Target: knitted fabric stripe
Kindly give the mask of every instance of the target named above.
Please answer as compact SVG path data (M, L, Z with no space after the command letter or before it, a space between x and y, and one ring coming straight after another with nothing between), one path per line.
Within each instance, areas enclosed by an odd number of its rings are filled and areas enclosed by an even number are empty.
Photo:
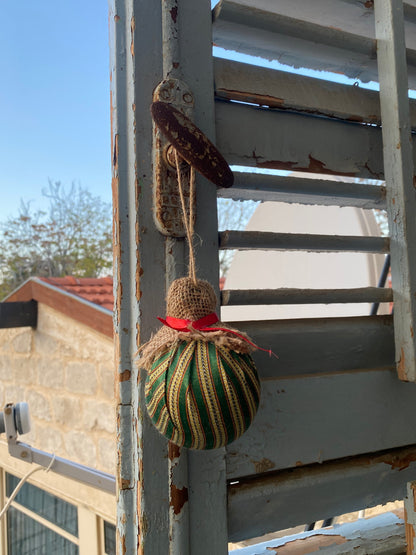
M211 343L200 340L179 342L167 353L155 361L147 377L145 387L146 403L150 417L157 428L163 435L176 444L195 449L212 449L224 446L241 436L251 424L259 405L260 385L254 362L249 354L238 354L224 347L218 347Z

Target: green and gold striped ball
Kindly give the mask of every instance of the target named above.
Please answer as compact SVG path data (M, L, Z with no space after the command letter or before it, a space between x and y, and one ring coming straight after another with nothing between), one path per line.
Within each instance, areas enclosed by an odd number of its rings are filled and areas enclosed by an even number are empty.
M195 449L215 449L226 445L241 436L247 429L253 420L258 408L260 392L260 384L256 368L250 355L237 353L225 347L218 347L213 343L200 340L194 340L189 342L183 341L155 361L147 377L145 389L147 409L152 420L158 430L167 438L177 445Z

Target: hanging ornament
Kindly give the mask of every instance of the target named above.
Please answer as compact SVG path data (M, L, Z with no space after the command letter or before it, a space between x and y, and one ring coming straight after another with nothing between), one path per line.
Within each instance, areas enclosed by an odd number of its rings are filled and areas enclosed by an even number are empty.
M146 406L150 417L157 429L168 439L177 445L195 449L211 449L223 447L241 436L251 424L258 409L260 396L260 381L251 353L258 348L244 333L235 330L220 322L215 312L217 304L216 294L211 284L196 277L193 237L194 216L192 212L192 201L188 211L183 192L183 179L189 179L190 199L194 196L195 177L193 165L183 171L183 158L193 163L193 156L188 153L186 159L181 148L181 156L175 151L176 166L181 203L189 250L189 275L172 282L167 295L166 319L159 318L163 326L140 350L139 365L147 371L145 387ZM227 164L212 144L216 158L222 164ZM173 135L177 142L181 132L178 128ZM181 113L172 107L168 107L171 113ZM157 110L166 109L158 102ZM157 116L152 108L152 113L157 124ZM175 114L182 121L185 116Z

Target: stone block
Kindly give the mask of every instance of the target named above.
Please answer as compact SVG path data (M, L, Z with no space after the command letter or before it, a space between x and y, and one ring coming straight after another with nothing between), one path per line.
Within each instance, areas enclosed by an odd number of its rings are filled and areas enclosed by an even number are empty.
M13 348L16 353L30 353L32 349L32 341L33 333L31 329L25 331L20 333L12 340L12 344Z
M98 440L98 468L103 471L111 474L115 474L116 458L116 439L114 436L114 440L106 439L103 438Z
M0 357L0 380L3 381L12 381L13 379L13 369L11 363L11 359L9 356L1 354Z
M59 430L51 428L50 426L45 427L38 424L37 428L36 441L36 448L55 454L62 453L63 449L63 441L62 434Z
M82 429L82 419L81 402L77 397L57 396L52 397L52 405L54 416L54 421L57 423L72 429Z
M59 343L55 338L46 333L41 332L37 329L33 336L34 340L34 350L41 355L45 355L50 356L54 354L58 349Z
M99 370L99 378L100 388L105 397L112 401L114 400L115 396L115 385L114 372L113 368L104 365L100 365Z
M43 386L48 388L59 389L64 387L65 377L65 369L63 361L57 358L54 359L48 358L43 355L39 358L37 363L38 371L38 383Z
M104 431L110 433L115 433L115 426L116 420L115 409L111 403L99 402L92 400L85 400L83 404L84 408L83 412L84 414L84 430L93 430Z
M31 416L38 419L50 422L51 420L51 409L50 405L49 400L46 396L36 391L32 390L28 390L27 393L26 400L28 403Z
M4 404L11 403L16 403L20 402L27 401L25 390L23 387L14 385L8 385L5 387L4 398Z
M66 450L67 456L69 459L91 467L96 468L97 461L96 458L96 448L92 439L86 433L75 431L70 431L64 435L64 442Z
M95 395L97 392L97 379L95 365L87 362L72 362L67 364L66 373L66 386L68 390L75 393L79 393L87 395Z
M33 357L21 356L16 355L12 359L14 381L27 386L32 385L36 383L36 362Z

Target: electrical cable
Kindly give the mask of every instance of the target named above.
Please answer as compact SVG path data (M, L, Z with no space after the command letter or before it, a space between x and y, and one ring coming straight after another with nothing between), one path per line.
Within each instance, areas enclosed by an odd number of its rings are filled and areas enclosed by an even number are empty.
M35 473L41 470L46 471L44 472L49 472L52 467L55 460L55 455L54 453L51 461L47 468L41 466L37 466L37 467L31 470L20 480L18 484L13 491L0 513L0 521L7 512L8 509L20 490L29 478Z

